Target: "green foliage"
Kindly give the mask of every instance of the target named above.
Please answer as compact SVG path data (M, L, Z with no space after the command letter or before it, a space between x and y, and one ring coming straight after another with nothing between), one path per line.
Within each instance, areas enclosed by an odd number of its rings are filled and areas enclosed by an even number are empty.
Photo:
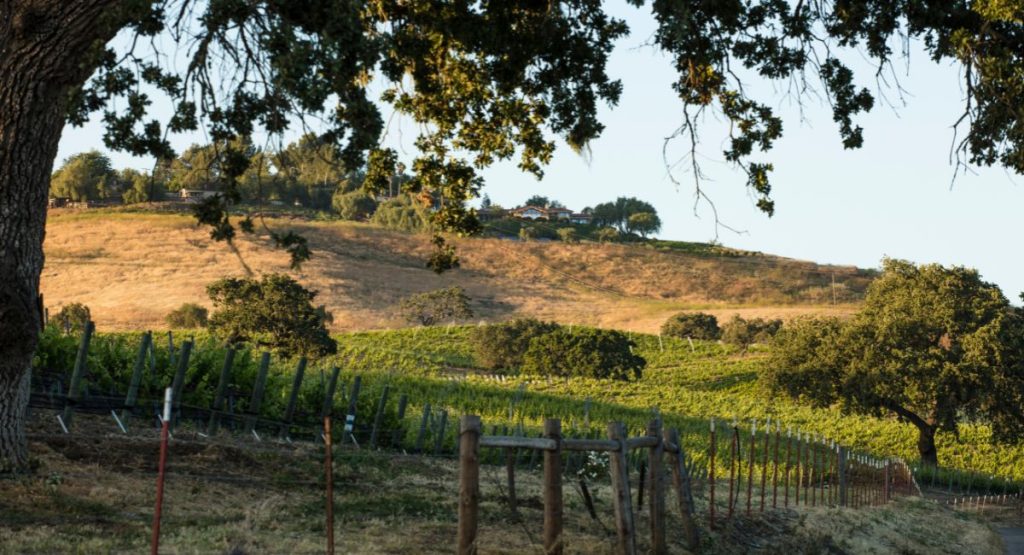
M120 171L118 177L124 188L122 199L125 204L129 204L154 201L163 199L166 192L165 185L160 177L128 168Z
M612 226L622 233L640 233L644 235L657 232L660 228L660 220L657 215L656 209L650 204L633 197L618 197L614 203L604 203L596 205L593 210L593 224L599 226ZM650 214L638 218L631 224L631 218L640 214Z
M401 194L380 204L373 215L371 221L386 228L410 232L426 232L431 230L429 209L423 202L409 194Z
M413 295L402 300L399 307L399 311L405 320L413 324L428 326L433 324L467 319L473 317L473 312L469 305L470 301L463 288L459 286L450 287Z
M533 339L559 329L558 323L540 321L532 318L521 318L506 322L478 327L474 329L470 339L477 363L486 369L518 369L523 363L523 357Z
M567 227L565 228L560 228L557 232L560 239L564 242L570 244L578 244L580 240L579 234L577 230L571 227Z
M50 186L50 197L59 198L68 198L74 201L97 200L111 197L119 194L122 188L122 183L112 166L109 157L95 149L85 152L73 155L64 160L63 164L52 176Z
M377 202L372 196L360 190L347 193L336 193L333 198L333 207L343 219L359 221L365 221L371 218L377 208Z
M309 366L300 391L299 415L304 426L314 430L318 421L305 415L319 415L326 379L333 365L342 369L334 404L337 415L347 404L347 389L356 374L363 377L356 431L368 421L384 384L392 386L388 422L398 396L408 394L410 402L404 423L408 431L417 429L424 403L453 414L481 414L486 425L523 425L528 433L537 433L545 418L562 418L564 430L603 433L606 421L623 421L632 430L642 430L651 417L651 407L658 407L666 426L679 428L688 453L701 465L707 465L708 419L714 416L719 423L757 418L760 425L767 416L797 430L822 434L852 448L880 456L898 456L912 462L917 457L916 428L895 419L843 412L836 406L816 407L785 396L773 397L757 384L758 376L767 371L766 358L759 353L737 358L733 346L632 333L634 352L649 361L640 380L628 381L576 377L555 380L506 378L500 381L465 369L480 368L471 339L478 326L441 326L337 335L338 353ZM958 435L939 431L936 436L943 466L1007 478L1024 479L1024 444L991 444L991 427L975 421L961 424ZM99 333L92 339L87 389L125 393L141 333ZM206 331L190 331L197 343L186 379L183 402L193 406L209 406L224 355L223 343ZM68 372L73 364L79 339L49 327L42 335L35 367ZM262 416L281 419L297 361L274 356L271 363ZM154 365L144 372L140 398L158 402L173 376L166 333L154 336ZM259 361L259 352L245 348L236 355L231 387L238 389L235 412L245 411ZM719 453L728 453L728 434L719 434ZM718 473L728 475L727 458L718 457ZM174 332L176 351L187 335ZM585 406L589 412L589 429L582 422ZM458 369L462 380L452 381L452 369ZM454 446L455 436L450 433L444 442Z
M682 339L717 340L721 334L716 317L712 315L703 313L679 313L671 317L663 323L660 331L662 336L674 337Z
M732 319L721 326L721 339L725 342L745 350L754 344L762 343L768 343L782 327L782 321L777 319L766 320L761 318L746 319L734 314Z
M520 240L525 241L530 241L535 239L538 234L535 227L529 226L525 226L520 228L518 235Z
M918 266L905 261L885 260L883 274L871 284L862 310L848 323L816 326L806 323L780 337L772 356L771 371L764 376L767 383L777 390L822 404L839 403L848 411L874 415L892 414L918 427L920 456L932 465L938 461L934 438L936 431L959 432L964 422L980 419L991 423L993 440L1017 440L1024 429L1024 417L1019 400L1024 396L1024 376L1019 338L1024 337L1020 320L996 286L982 281L976 271L960 267L947 268L937 265Z
M85 305L81 303L70 303L63 306L57 314L51 317L51 321L57 325L60 329L68 332L77 334L83 332L87 324L91 319L91 313L89 308Z
M193 303L184 303L178 308L169 313L165 319L169 327L177 329L205 328L208 324L208 310L200 305Z
M524 202L524 206L531 206L541 208L547 208L551 204L551 200L548 197L540 195L533 195Z
M618 230L612 227L601 227L596 233L596 237L598 241L602 243L615 242L619 239L619 234Z
M661 228L661 223L660 219L655 213L649 212L638 212L629 216L626 223L629 231L640 234L642 238L646 239L648 235L658 233Z
M569 377L574 376L620 380L639 380L646 363L644 358L633 353L634 342L619 331L583 328L571 331L561 328L552 332L533 338L523 356L522 373L526 374Z
M258 279L225 278L211 284L206 288L216 310L208 322L210 330L231 344L244 343L275 350L287 356L299 356L319 357L336 352L336 342L329 337L326 326L332 318L323 306L315 307L311 304L317 294L304 288L297 282L284 274L270 274Z

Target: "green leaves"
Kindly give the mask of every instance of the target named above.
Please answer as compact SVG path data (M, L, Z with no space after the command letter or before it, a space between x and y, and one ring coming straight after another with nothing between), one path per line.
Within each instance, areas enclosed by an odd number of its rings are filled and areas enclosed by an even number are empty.
M302 356L319 357L337 352L336 342L329 337L326 325L332 318L323 306L315 307L311 304L317 293L307 290L290 277L280 274L270 274L258 279L225 278L211 284L206 288L216 310L209 320L209 329L230 344L248 343L255 347L271 348L287 356Z

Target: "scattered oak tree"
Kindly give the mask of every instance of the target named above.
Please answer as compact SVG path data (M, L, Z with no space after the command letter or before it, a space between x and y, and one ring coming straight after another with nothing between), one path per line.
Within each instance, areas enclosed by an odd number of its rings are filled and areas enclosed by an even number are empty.
M420 130L408 191L435 193L446 201L431 219L438 232L475 233L481 226L465 201L477 196L483 184L479 170L498 161L517 158L520 169L540 177L560 137L577 152L602 133L599 106L618 102L623 86L605 71L615 41L629 32L625 22L606 13L606 3L588 0L447 3L443 11L425 0L347 2L206 0L6 0L0 13L0 99L17 99L0 104L0 286L0 456L21 468L28 460L23 421L29 397L30 368L42 317L37 303L49 180L65 124L81 125L102 111L107 147L164 160L175 158L168 135L203 129L219 148L215 187L223 193L195 206L195 215L216 240L232 241L237 230L254 231L252 220L232 221L226 208L239 197L239 182L253 160L231 141L261 132L277 137L301 120L322 122L316 139L334 149L337 161L347 168L366 167L365 189L379 193L390 187L398 165L397 152L378 147L386 124L370 91L383 88L380 102L414 118ZM671 84L681 101L680 124L673 136L689 142L698 198L702 198L696 152L702 113L721 114L731 129L721 157L741 170L760 210L772 214L770 163L762 158L782 135L783 125L770 100L751 97L763 87L746 87L732 68L746 67L751 79L819 84L796 91L827 98L845 148L859 148L864 134L854 118L874 107L873 93L856 85L854 72L837 54L853 46L883 69L894 61L894 39L919 39L931 60L962 64L966 95L956 159L1024 171L1024 119L1020 111L1024 38L1016 2L773 2L633 1L630 5L648 8L657 24L651 41L669 57L679 77ZM272 231L271 238L298 264L312 256L306 239L292 230ZM439 234L427 266L439 272L459 264L452 247ZM154 104L172 107L163 121L150 112Z
M214 312L208 321L210 330L231 344L246 343L274 350L285 356L299 356L318 357L335 353L338 347L326 327L333 319L323 306L313 306L316 292L306 289L288 275L270 274L258 279L225 278L210 284L207 291L214 306Z
M680 313L671 317L663 323L660 332L662 336L681 338L679 339L717 340L721 335L716 316L704 313Z
M732 319L721 326L721 338L723 342L739 347L745 351L752 345L769 343L782 327L782 321L777 319L764 319L760 318L746 319L734 314Z
M654 234L659 232L661 228L661 221L657 214L652 212L639 212L629 216L627 223L627 227L630 232L637 233L643 238L646 239L648 235Z
M905 261L885 260L883 274L870 285L862 310L849 321L803 319L784 326L774 342L764 379L774 389L821 406L836 404L849 411L878 416L889 414L914 425L919 431L918 452L924 464L938 465L937 431L956 433L961 422L981 420L991 424L994 439L1018 441L1024 431L1024 364L1024 329L1019 311L1012 308L996 286L982 281L976 271L960 267L948 268L937 265L915 265Z
M427 326L445 322L468 319L473 317L473 312L469 305L470 299L460 285L409 296L401 301L399 311L409 323Z
M560 328L552 332L533 338L523 356L522 373L526 374L567 377L582 377L623 380L627 381L640 379L647 362L644 358L633 353L635 343L620 331L585 328L578 328L572 331Z
M560 329L558 324L530 318L520 318L506 322L476 327L471 336L476 361L484 367L490 369L518 369L523 363L523 357L533 339Z
M68 157L60 168L53 174L50 184L50 197L57 198L67 198L73 201L97 200L110 197L121 192L121 181L117 173L113 168L110 159L99 151L92 150Z
M166 317L165 320L169 327L174 328L183 329L202 328L207 327L209 319L209 311L204 307L195 303L184 303L178 308L169 313Z
M88 322L91 321L91 313L89 307L81 303L70 303L67 305L63 306L59 312L51 318L64 332L71 334L78 334L83 332Z

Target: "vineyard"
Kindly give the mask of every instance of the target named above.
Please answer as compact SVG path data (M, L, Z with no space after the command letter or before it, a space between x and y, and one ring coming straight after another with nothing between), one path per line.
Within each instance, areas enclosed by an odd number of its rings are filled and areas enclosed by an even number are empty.
M297 390L295 422L316 422L336 366L338 395L332 399L340 414L349 403L345 393L358 376L361 388L356 400L357 425L364 425L380 409L383 429L417 430L424 407L460 414L479 414L486 428L509 427L527 435L537 435L545 418L560 418L568 436L586 436L613 420L624 421L632 431L642 431L655 412L667 425L680 430L682 443L700 461L707 448L709 420L743 425L769 419L794 433L813 434L867 454L916 460L916 429L895 420L845 415L834 409L815 409L781 398L774 398L757 382L764 354L756 348L746 354L720 343L683 341L633 333L637 353L649 361L642 378L634 382L587 379L531 379L487 373L477 365L469 338L472 327L449 326L338 335L339 354L309 365ZM184 375L181 403L193 407L209 407L214 399L226 352L205 332L178 332L155 336L144 363L137 397L155 403L171 382L185 339L193 345ZM939 435L940 466L956 473L956 483L1007 485L1006 480L1024 480L1024 447L990 445L986 426L966 425L959 437ZM84 397L122 399L138 356L142 333L99 333L90 342ZM80 338L48 328L38 352L34 389L37 397L60 395L63 381L74 364ZM257 352L243 349L235 355L224 402L226 412L246 414L262 356ZM271 357L265 381L265 394L258 412L267 417L284 413L298 362ZM454 447L456 439L452 426L441 438L426 437L423 441ZM954 476L944 471L927 478L936 483L952 482ZM393 402L377 407L384 388L391 390ZM394 399L400 394L407 397L408 406L399 411Z

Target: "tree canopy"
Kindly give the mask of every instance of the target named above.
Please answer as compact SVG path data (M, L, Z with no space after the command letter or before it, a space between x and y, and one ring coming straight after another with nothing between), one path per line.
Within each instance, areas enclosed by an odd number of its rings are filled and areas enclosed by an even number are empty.
M977 419L990 423L996 440L1018 440L1024 430L1024 340L1020 309L1013 309L996 286L982 281L976 271L960 267L946 268L935 264L918 266L905 261L885 260L883 274L869 286L863 309L847 323L836 319L796 321L782 328L773 347L765 378L772 388L823 406L837 403L846 410L873 415L891 414L919 428L919 454L924 462L937 465L936 431L957 432L961 423Z
M109 197L120 192L121 184L118 174L112 167L110 158L95 149L68 157L57 171L53 175L50 185L50 196L68 198L74 201L94 200Z

